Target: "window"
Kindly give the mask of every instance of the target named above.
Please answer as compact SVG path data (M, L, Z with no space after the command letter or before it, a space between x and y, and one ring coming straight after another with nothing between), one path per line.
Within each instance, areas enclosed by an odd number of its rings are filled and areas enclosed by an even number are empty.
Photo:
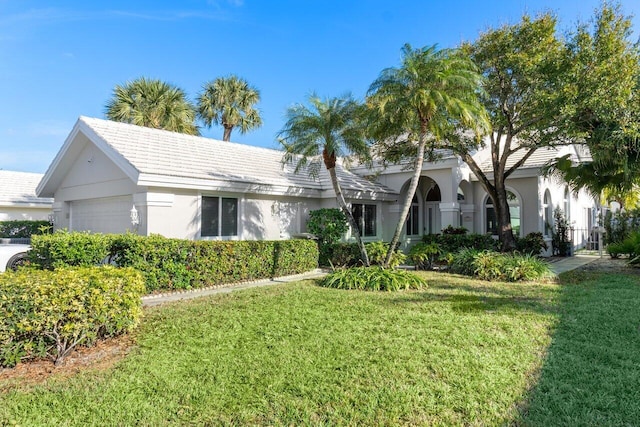
M546 190L544 195L543 204L543 216L544 236L551 236L553 227L553 207L549 190Z
M201 229L201 237L208 237L237 236L238 232L237 221L238 223L238 200L235 198L209 197L202 196Z
M420 235L419 226L419 209L418 200L416 195L414 195L407 219L406 226L406 235L411 236Z
M377 224L376 205L368 204L352 204L352 214L360 232L363 237L373 237L377 236Z
M511 220L511 225L513 233L516 237L520 235L521 216L520 203L516 195L507 189L507 198ZM485 205L485 217L486 221L485 226L486 232L494 235L498 235L496 215L492 199L488 196Z

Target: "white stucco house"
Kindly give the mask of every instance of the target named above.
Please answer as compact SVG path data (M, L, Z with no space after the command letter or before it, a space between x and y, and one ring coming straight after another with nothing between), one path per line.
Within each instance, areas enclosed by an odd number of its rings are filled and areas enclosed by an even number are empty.
M43 197L36 196L36 188L43 176L43 174L0 170L0 221L27 220L47 220L52 210L53 198Z
M81 116L37 187L37 195L54 199L55 228L114 233L132 231L145 235L156 233L171 237L191 239L284 239L305 231L309 210L336 206L335 197L327 172L323 170L316 179L305 172L294 174L292 165L281 165L282 151L221 141ZM438 233L448 225L464 227L475 233L493 233L495 229L492 204L477 179L458 157L445 154L440 161L423 165L421 181L407 223L402 245L405 249L426 233ZM553 208L560 206L578 231L574 244L578 246L586 244L596 216L596 203L585 193L574 194L562 183L541 175L540 168L550 159L567 153L577 163L586 157L572 145L558 149L540 150L506 181L512 197L512 218L515 232L522 236L535 231L543 232L549 239ZM361 225L365 240L391 240L411 174L402 164L373 170L358 167L348 170L339 166L338 171L345 196ZM476 153L477 161L490 171L487 152Z

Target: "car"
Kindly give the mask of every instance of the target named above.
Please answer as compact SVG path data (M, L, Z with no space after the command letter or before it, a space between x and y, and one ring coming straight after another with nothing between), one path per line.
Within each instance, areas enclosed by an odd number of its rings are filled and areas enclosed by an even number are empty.
M31 248L31 245L19 244L0 244L0 272L3 272L7 270L14 270L21 265L23 265L28 259L28 252Z

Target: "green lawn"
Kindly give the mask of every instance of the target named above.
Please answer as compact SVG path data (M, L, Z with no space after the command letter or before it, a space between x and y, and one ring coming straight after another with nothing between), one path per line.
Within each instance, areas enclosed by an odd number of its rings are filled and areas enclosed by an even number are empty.
M631 276L609 276L560 286L552 284L495 284L452 276L424 273L431 285L428 290L393 293L371 293L325 289L306 282L249 290L150 309L135 337L137 348L109 371L92 371L70 378L53 379L41 386L7 387L0 395L0 424L39 425L346 425L461 425L500 425L515 422L525 425L631 425L640 419L640 285Z

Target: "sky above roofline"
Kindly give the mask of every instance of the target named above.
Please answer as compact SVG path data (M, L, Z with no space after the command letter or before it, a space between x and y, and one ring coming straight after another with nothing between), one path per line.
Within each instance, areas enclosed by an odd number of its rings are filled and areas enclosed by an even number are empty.
M481 31L507 23L517 23L525 12L532 15L551 10L558 16L560 30L573 29L578 22L588 22L600 3L596 0L514 0L441 2L413 0L393 2L378 0L338 1L259 1L255 0L117 1L108 2L0 0L0 169L42 173L46 170L79 116L104 118L104 107L115 86L142 76L161 79L181 87L193 101L205 82L232 74L242 76L261 91L262 100L259 106L265 123L259 130L243 135L233 132L232 141L270 148L279 148L275 137L283 125L285 110L314 92L324 98L351 93L357 98L363 98L369 85L383 69L399 64L401 46L406 42L416 47L437 44L441 47L455 47L462 41L473 41ZM624 14L634 15L634 38L638 37L640 1L621 1ZM222 138L222 127L201 130L204 137Z

